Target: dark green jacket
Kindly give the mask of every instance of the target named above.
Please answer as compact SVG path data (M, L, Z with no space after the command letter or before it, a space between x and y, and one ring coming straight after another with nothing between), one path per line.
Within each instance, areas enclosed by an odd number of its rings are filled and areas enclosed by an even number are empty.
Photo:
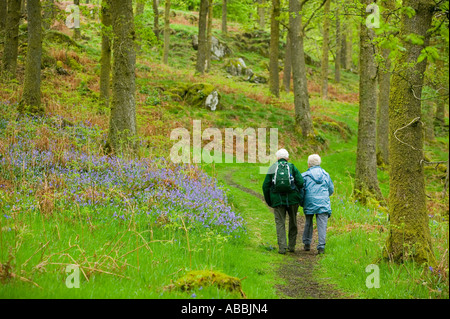
M262 187L265 200L267 204L271 207L276 207L282 205L291 205L300 204L301 199L299 190L303 187L304 180L301 174L296 167L292 163L288 163L291 172L294 178L294 182L296 189L289 193L282 194L280 193L275 193L272 188L272 180L275 173L269 173L275 171L273 168L281 161L287 161L284 159L280 159L269 168L269 172L266 176Z

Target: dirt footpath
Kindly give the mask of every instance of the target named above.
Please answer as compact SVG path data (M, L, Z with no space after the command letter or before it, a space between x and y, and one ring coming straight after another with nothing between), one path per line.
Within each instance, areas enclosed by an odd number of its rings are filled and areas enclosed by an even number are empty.
M318 257L316 248L317 242L317 233L314 220L314 227L313 238L310 251L303 251L302 237L305 219L303 213L300 211L297 218L298 230L297 245L294 253L287 252L285 256L285 262L280 264L277 270L278 275L286 284L276 285L280 298L285 299L289 298L298 299L339 299L346 298L342 293L337 290L330 284L326 282L326 279L316 279L315 270L318 265ZM265 202L263 195L250 189L236 183L232 179L232 171L225 176L226 183L258 198Z

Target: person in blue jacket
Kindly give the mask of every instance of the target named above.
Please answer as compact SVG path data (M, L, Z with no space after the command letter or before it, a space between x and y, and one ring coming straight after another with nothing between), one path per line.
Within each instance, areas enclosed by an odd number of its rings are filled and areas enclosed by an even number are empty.
M318 254L323 254L325 249L326 239L326 231L328 218L331 216L331 211L330 197L334 191L334 185L328 173L320 167L321 159L319 155L313 154L308 157L308 170L302 174L304 181L304 202L303 209L305 216L305 223L303 237L304 250L309 251L313 232L313 217L316 216L316 220L318 232L318 244L317 246Z

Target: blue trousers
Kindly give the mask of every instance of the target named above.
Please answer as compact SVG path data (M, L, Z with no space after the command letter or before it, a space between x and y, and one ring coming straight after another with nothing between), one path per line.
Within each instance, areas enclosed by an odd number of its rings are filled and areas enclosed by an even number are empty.
M306 245L310 245L312 240L313 230L313 217L316 216L316 220L318 232L318 242L317 249L324 249L326 242L326 232L328 217L328 213L320 213L322 214L317 214L305 215L305 223L303 235L303 243Z

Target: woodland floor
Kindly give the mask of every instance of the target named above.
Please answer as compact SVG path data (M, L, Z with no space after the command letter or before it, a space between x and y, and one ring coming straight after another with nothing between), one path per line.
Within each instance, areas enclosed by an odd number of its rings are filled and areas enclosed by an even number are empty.
M315 272L317 269L319 256L315 248L317 241L317 231L314 226L313 238L310 251L303 251L302 237L305 220L303 213L299 210L297 221L298 230L297 245L294 253L286 252L286 258L283 263L276 265L277 269L277 274L281 280L286 284L277 284L276 288L281 299L339 299L348 298L331 284L325 282L326 278L319 279ZM265 202L263 195L251 189L236 183L232 178L232 170L225 175L225 180L227 184L249 194L256 197Z

